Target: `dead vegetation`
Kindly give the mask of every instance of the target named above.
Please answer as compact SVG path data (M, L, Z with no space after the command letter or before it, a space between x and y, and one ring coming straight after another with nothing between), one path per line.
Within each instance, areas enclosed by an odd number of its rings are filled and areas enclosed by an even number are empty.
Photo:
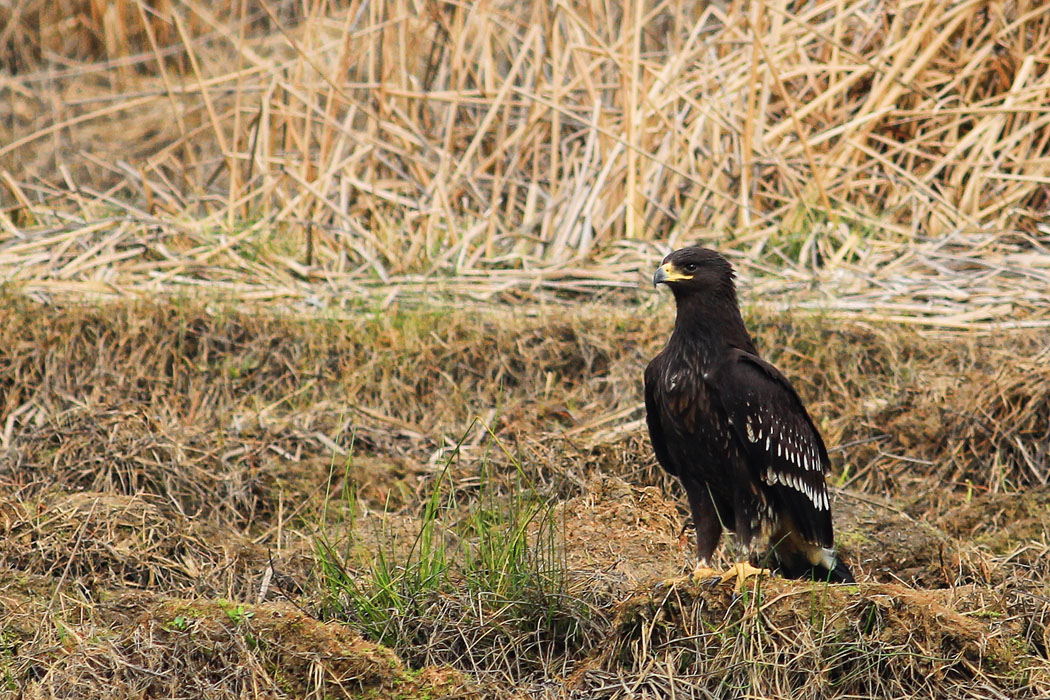
M92 697L316 697L349 698L416 697L477 698L477 691L459 673L446 669L409 670L390 650L367 641L342 624L321 622L286 603L246 604L218 601L124 595L92 611L110 627L94 629L91 638L75 635L60 648L40 654L22 652L7 669L29 674L33 680L21 689L25 698Z
M1012 642L1018 620L996 625L957 612L954 592L938 595L888 584L810 588L780 581L768 581L740 596L727 596L723 590L676 590L659 597L642 595L622 603L607 646L596 662L581 669L570 684L589 697L667 697L681 692L689 696L733 697L746 692L757 696L804 698L851 697L961 697L985 687L993 692L1016 692L1030 682L1016 662L1017 647Z
M1050 255L1048 241L1050 9L1038 2L884 0L516 3L368 2L24 1L0 4L0 550L0 687L25 698L298 697L570 697L1035 698L1050 696L1050 548L1046 528L1050 473ZM644 434L639 370L662 344L670 312L637 291L666 247L701 240L723 249L741 272L743 302L764 353L793 378L833 449L838 542L862 583L830 588L768 579L738 594L728 587L652 588L689 568L690 536L677 486L656 467Z
M5 501L2 566L30 575L72 580L95 591L117 586L147 590L193 590L205 596L235 594L242 599L251 593L244 580L265 566L266 552L248 540L189 519L144 494L128 495L110 492L71 491L46 494L37 500Z
M42 296L152 294L205 287L224 295L301 306L339 305L352 296L563 294L629 288L665 245L702 239L727 250L764 291L790 292L816 283L829 293L803 303L954 329L988 321L1040 322L1050 271L1046 242L1050 14L1038 1L921 3L916 0L789 2L442 3L401 0L376 5L340 0L318 3L79 2L63 8L30 0L0 9L0 62L7 68L0 91L0 263L30 292Z
M637 372L663 338L647 310L596 306L480 315L446 308L359 313L341 320L286 318L192 303L55 308L9 297L0 310L0 393L5 438L0 463L2 665L7 683L29 697L68 697L74 688L112 688L117 697L166 697L175 688L212 697L334 695L404 697L531 694L542 697L732 696L742 691L789 696L1039 697L1050 690L1046 590L1050 556L1045 530L1046 490L1016 444L1041 445L1048 399L1043 332L920 335L896 326L753 314L759 344L792 376L835 449L839 545L861 579L859 586L829 588L768 580L738 596L729 588L680 588L655 594L653 584L686 570L691 542L678 489L655 468L643 430ZM999 439L975 444L966 414L983 421ZM929 430L930 415L945 417L938 432Z

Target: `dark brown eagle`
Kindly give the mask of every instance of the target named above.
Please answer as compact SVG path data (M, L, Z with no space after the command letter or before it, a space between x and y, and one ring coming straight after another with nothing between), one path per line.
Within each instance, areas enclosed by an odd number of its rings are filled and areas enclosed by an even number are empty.
M786 577L851 583L851 571L835 556L830 505L825 479L830 463L823 440L791 383L772 365L761 358L746 329L738 307L732 266L719 254L706 248L688 247L669 254L653 277L654 285L666 284L674 294L678 312L670 340L644 371L648 429L656 457L665 470L679 478L687 494L695 526L699 564L693 578L700 579L725 527L736 533L739 542L751 552L753 562L770 565Z

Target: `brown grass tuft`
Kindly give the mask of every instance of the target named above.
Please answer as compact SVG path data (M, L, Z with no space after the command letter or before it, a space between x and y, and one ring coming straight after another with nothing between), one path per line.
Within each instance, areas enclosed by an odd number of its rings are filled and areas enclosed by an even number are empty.
M36 669L24 692L26 698L107 696L119 698L164 697L302 697L319 696L336 698L381 697L423 697L470 698L479 696L459 673L429 668L418 674L410 672L390 650L366 641L343 625L320 623L285 602L255 605L138 596L121 598L106 606L105 615L119 626L109 632L101 630L95 639L75 639L52 653L49 666Z
M1026 698L1036 690L1028 678L1014 676L1013 684L1004 675L1016 660L1009 627L960 614L949 607L955 594L936 595L889 584L863 584L859 586L809 586L776 580L761 580L737 596L729 586L674 589L661 596L640 595L625 602L620 609L607 647L593 663L584 666L569 684L577 691L596 698L630 697L636 694L722 697L744 692L760 696L804 698L849 697L966 697L992 687L1008 688Z
M57 581L74 581L90 589L118 586L148 590L192 589L203 595L249 597L254 593L246 582L267 566L267 552L247 539L232 533L219 534L214 527L183 517L161 501L143 496L127 496L111 490L102 492L49 493L35 500L22 501L5 498L2 505L3 515L2 535L6 544L2 556L3 566L26 575L49 577ZM224 542L221 548L213 547L216 540Z

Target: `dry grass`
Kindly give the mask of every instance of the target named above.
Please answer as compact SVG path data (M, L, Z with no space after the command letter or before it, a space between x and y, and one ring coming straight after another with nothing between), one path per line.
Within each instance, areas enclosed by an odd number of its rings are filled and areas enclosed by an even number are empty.
M25 697L567 697L1036 698L1050 695L1048 487L1050 267L1046 214L1050 181L1050 10L1037 2L879 0L541 3L81 1L65 6L25 0L0 6L0 552L0 685ZM765 353L792 377L833 448L837 540L862 583L832 588L768 580L738 596L729 587L653 590L654 582L683 572L691 549L678 487L655 465L644 432L639 375L671 323L664 299L638 291L666 247L699 240L723 249L741 272L743 304Z
M864 312L951 328L1044 315L1050 268L1045 222L1050 163L1048 119L1050 13L1039 3L826 0L813 3L414 3L200 3L80 3L72 14L33 0L0 10L0 45L9 74L0 85L0 265L28 291L43 295L148 293L206 288L227 296L296 304L338 304L343 297L391 293L374 285L396 281L402 297L440 292L497 298L508 291L591 292L636 285L664 245L701 239L730 250L766 297L818 284L828 296L802 299L845 314Z
M623 603L602 657L578 671L570 685L594 698L668 697L680 692L687 697L736 697L744 693L760 697L824 698L831 697L967 697L1023 689L1028 679L1017 673L1015 650L1009 642L1021 620L989 629L989 625L943 605L960 606L957 593L937 596L888 584L848 587L801 588L789 583L769 580L736 598L717 590L673 591L661 597L641 596Z
M21 689L25 698L92 697L149 698L305 697L358 698L367 697L416 697L477 698L477 692L459 673L449 670L410 671L390 650L368 642L341 624L321 623L285 602L255 605L125 594L92 610L95 624L72 631L60 648L19 654L6 670L32 679Z
M48 494L41 498L5 502L3 535L6 544L2 559L4 567L30 575L77 581L88 588L126 587L147 590L191 589L205 596L246 598L253 592L245 586L245 578L265 566L267 553L248 539L225 533L174 513L146 495L126 496L110 490L102 492L77 491ZM220 550L213 549L217 540L224 542ZM202 575L202 566L208 566L207 576Z
M769 580L740 599L730 588L681 588L654 597L653 583L683 571L690 547L681 494L653 463L641 421L638 370L665 334L646 309L579 306L481 314L444 308L360 313L338 321L240 313L197 304L50 308L10 297L0 309L0 393L5 430L0 462L0 529L6 543L0 578L0 667L9 686L41 698L112 686L117 697L166 697L176 691L225 697L402 692L404 696L532 693L547 698L640 696L727 697L742 691L798 697L1042 697L1050 688L1045 588L1050 569L1045 490L1017 444L1040 445L1050 389L1038 376L1044 332L915 334L909 327L752 314L759 342L796 382L835 449L835 504L839 544L862 584L831 589ZM563 583L550 589L516 587L459 561L482 522L498 535L522 492L523 475L554 518ZM434 493L433 533L449 547L442 586L398 589L410 604L381 629L366 623L348 590L367 591L381 553L395 576L408 563ZM390 650L360 640L352 628L388 640ZM1030 364L1002 363L1005 353L1030 355ZM493 430L468 429L476 415ZM941 429L931 432L929 416L942 416ZM978 417L991 433L969 429Z

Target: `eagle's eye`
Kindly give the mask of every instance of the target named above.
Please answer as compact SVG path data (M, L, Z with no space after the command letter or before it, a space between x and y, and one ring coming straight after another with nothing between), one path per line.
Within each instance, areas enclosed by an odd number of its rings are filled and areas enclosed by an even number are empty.
M698 268L697 263L693 262L689 262L683 265L683 270L687 273L694 273Z

